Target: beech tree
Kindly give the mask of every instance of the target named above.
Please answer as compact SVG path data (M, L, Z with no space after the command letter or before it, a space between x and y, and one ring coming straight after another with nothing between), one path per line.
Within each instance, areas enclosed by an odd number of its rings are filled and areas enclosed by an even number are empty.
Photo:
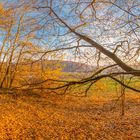
M116 76L119 75L128 75L137 76L139 80L140 73L139 66L140 55L139 57L140 50L139 43L140 42L139 38L140 20L139 9L140 3L136 0L131 1L127 0L118 1L112 0L104 0L106 1L98 0L82 0L74 1L71 0L59 1L50 0L46 1L41 1L39 4L37 0L33 7L33 9L47 17L45 18L50 20L41 27L45 29L50 22L55 30L53 30L57 35L57 39L63 38L63 43L57 43L57 49L52 48L52 51L76 50L77 54L82 56L82 61L84 62L87 60L93 63L97 62L97 66L101 68L98 70L89 77L82 79L78 81L63 81L65 84L62 86L57 87L52 89L68 88L73 85L78 84L83 84L88 83L89 85L86 91L97 81L103 78L109 77L124 86L132 90L140 92L140 90L130 86L120 81ZM104 74L104 71L113 67L116 69L116 65L119 70L117 71L108 72Z
M127 53L133 53L127 51L135 50L135 53L131 54L132 55L128 57L133 57L136 55L138 55L133 61L138 59L139 58L139 46L135 47L132 43L136 42L136 45L139 45L139 40L137 37L139 33L138 31L139 29L139 16L138 11L136 11L139 6L139 5L138 1L130 1L126 3L126 1L117 2L105 1L80 1L76 2L70 1L65 1L63 5L59 2L56 5L56 1L51 0L52 1L48 2L45 1L46 5L47 6L39 6L35 8L38 9L45 9L47 13L59 23L63 26L64 26L68 29L68 33L73 33L80 41L83 40L93 47L100 51L100 53L101 53L107 56L111 59L125 71L131 74L138 76L140 75L140 71L128 65L127 62L124 62L120 59L123 59L123 54L118 54L122 56L121 57L117 56L117 49L118 51L119 47L125 50L121 52L125 54L127 58ZM106 40L111 39L113 39L114 44L116 44L112 50L107 46L104 47L101 43L106 39ZM92 34L90 30L95 30L96 26L94 25L98 24L100 24L96 27L99 28L99 31L94 31L98 34L102 34L97 36L103 40L103 41L99 42L95 41L98 39L93 39ZM69 6L67 13L63 13L63 6L65 11L65 6L68 6ZM74 22L74 19L68 18L68 16L72 16L75 18L77 17ZM107 32L111 36L115 36L114 38L112 37L107 37ZM104 22L106 22L106 24L111 24L106 26L105 27ZM121 38L119 41L117 38L119 35ZM124 37L121 32L125 32L125 33ZM118 10L118 14L114 12ZM132 40L128 38L132 36ZM70 7L69 5L73 5L73 7ZM109 25L110 29L107 29L108 27ZM90 29L87 33L87 31L90 27ZM127 29L127 26L131 26L129 27ZM103 10L105 11L103 14ZM133 29L135 26L135 30ZM126 61L130 61L129 59ZM135 14L132 13L135 12ZM57 7L59 6L60 8ZM58 11L60 10L61 12ZM70 11L71 13L68 12ZM66 16L64 15L67 14ZM73 23L76 22L75 24ZM76 25L79 24L78 26ZM133 26L130 25L132 24ZM126 38L125 40L123 39Z

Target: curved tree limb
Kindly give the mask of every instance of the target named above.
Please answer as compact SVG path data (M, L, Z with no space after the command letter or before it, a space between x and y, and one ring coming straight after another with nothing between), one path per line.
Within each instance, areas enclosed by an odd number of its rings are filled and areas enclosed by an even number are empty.
M79 37L81 39L85 41L90 44L90 45L98 50L102 53L110 58L115 62L125 71L131 73L132 71L132 74L136 76L140 76L140 70L137 70L131 67L125 63L113 53L106 49L101 45L96 42L92 39L85 35L81 34L67 24L64 20L60 18L54 10L50 7L46 6L41 6L43 7L36 7L36 9L45 8L46 8L50 9L54 16L63 24L73 33Z

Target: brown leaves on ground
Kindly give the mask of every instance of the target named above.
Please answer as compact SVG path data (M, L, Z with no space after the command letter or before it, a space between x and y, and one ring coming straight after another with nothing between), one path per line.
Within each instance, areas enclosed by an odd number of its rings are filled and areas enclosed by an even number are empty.
M23 139L30 140L48 140L52 139L59 140L117 140L136 140L140 139L140 103L140 98L127 99L126 106L126 113L125 117L120 117L120 109L119 105L116 105L115 108L111 109L115 101L110 101L92 98L92 97L79 98L79 97L64 96L41 94L43 95L35 94L23 94L21 95L0 95L0 130L0 139L15 140Z

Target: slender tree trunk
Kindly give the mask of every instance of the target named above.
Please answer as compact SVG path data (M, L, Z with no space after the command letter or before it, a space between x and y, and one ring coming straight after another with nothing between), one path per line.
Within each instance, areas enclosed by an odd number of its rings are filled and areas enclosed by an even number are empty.
M125 114L125 87L121 85L120 89L121 91L121 116L124 116ZM123 74L120 78L122 83L123 82L124 84L124 75Z

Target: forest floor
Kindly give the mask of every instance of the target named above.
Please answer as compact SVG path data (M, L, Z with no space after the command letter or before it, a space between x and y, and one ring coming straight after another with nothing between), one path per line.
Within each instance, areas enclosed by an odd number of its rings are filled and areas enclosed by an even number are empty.
M125 109L125 116L122 117L120 114L120 101L116 102L106 98L96 98L91 96L89 97L80 97L66 96L41 94L26 94L12 95L0 94L0 140L140 140L140 96L131 96L126 98Z

